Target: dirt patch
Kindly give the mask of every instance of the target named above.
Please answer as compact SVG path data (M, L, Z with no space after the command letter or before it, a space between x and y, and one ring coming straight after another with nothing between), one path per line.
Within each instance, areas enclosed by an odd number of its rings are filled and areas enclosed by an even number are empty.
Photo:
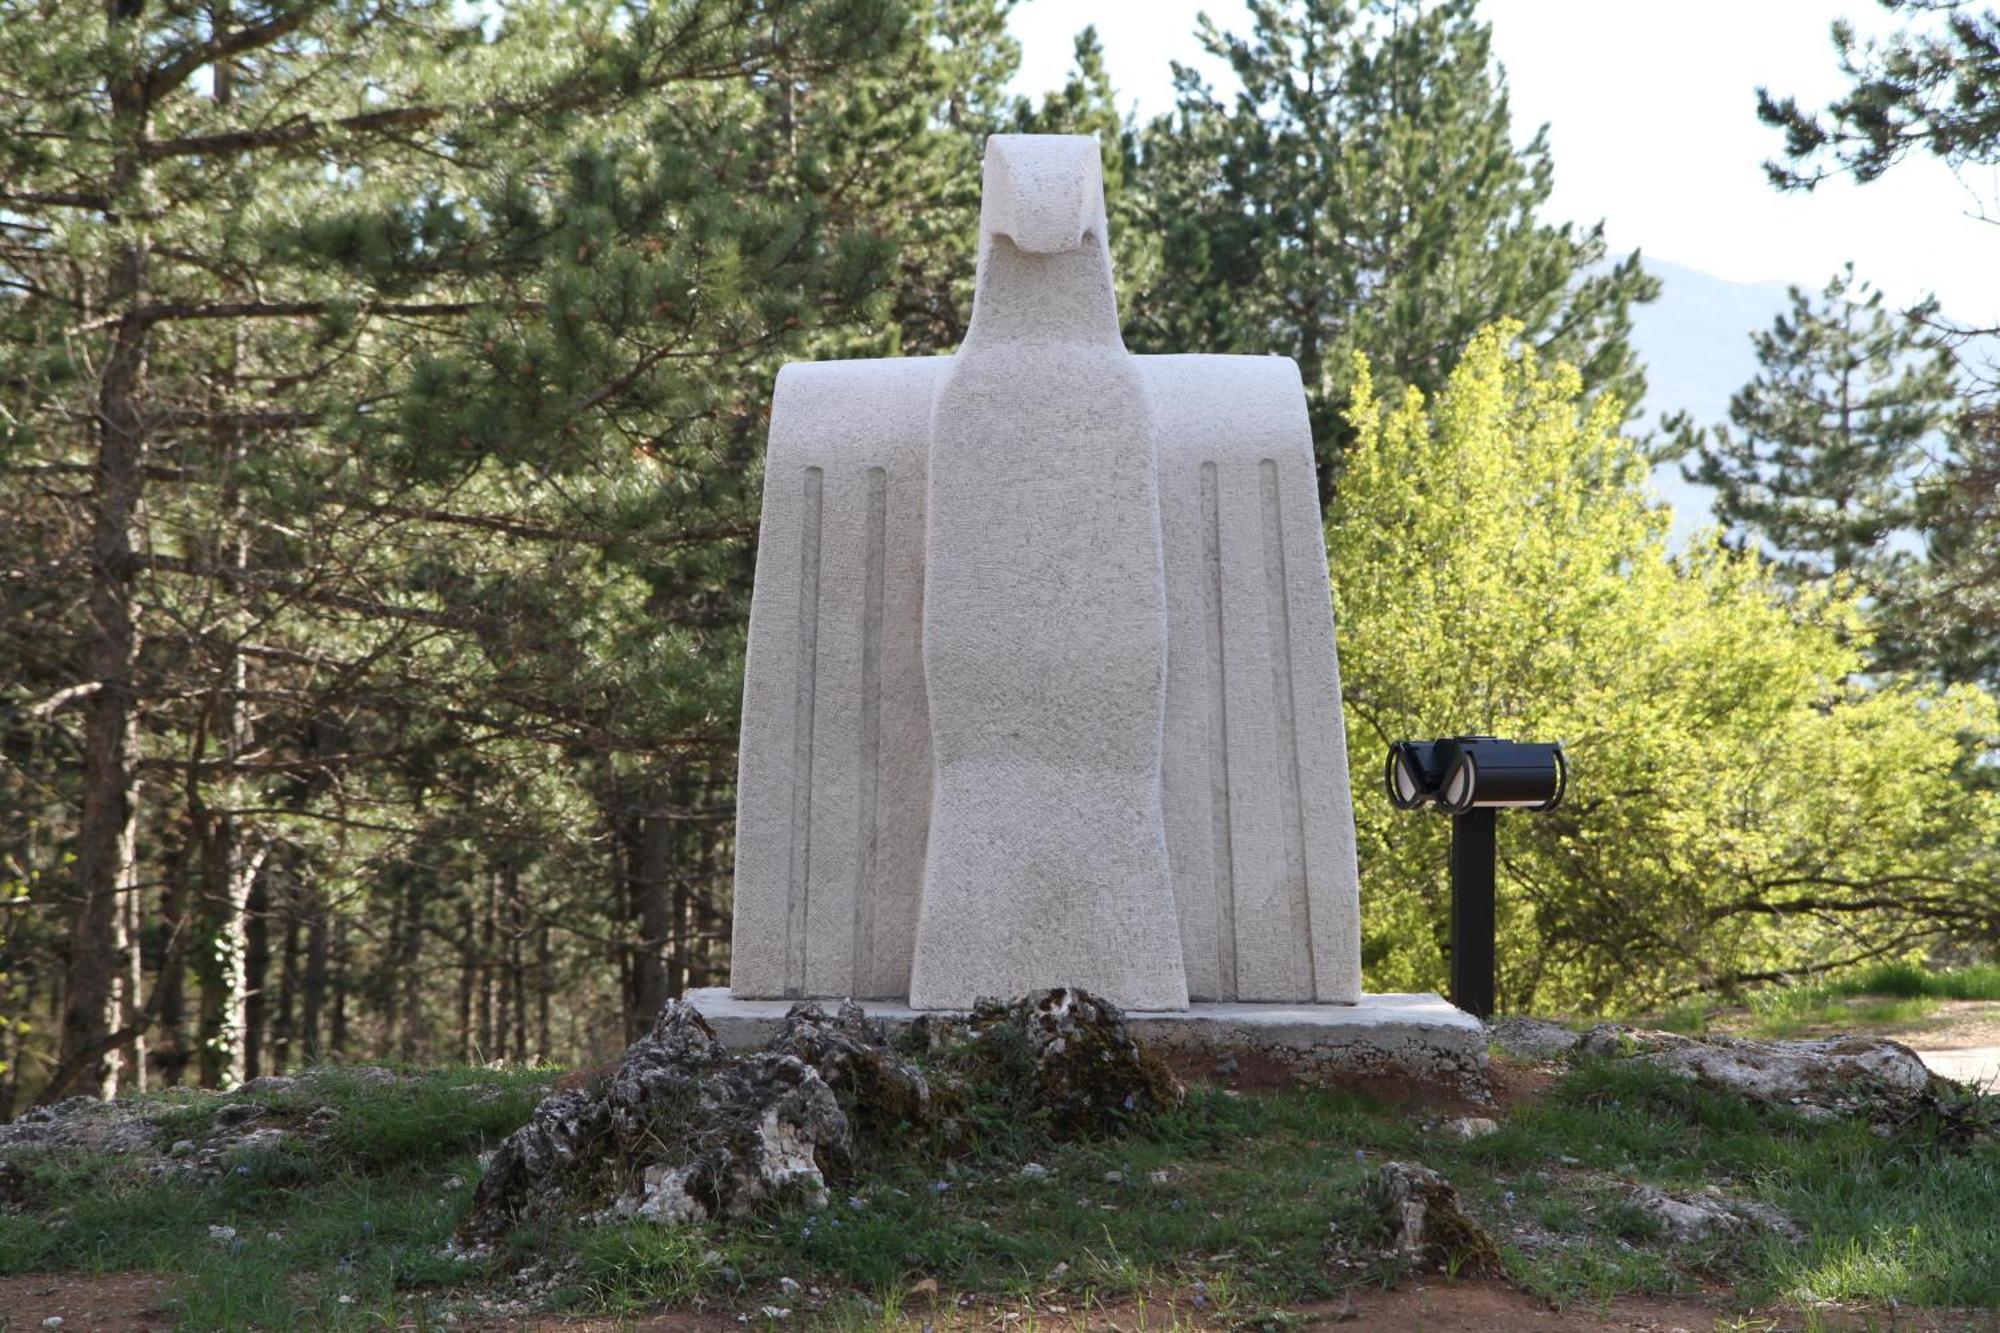
M1522 1062L1503 1057L1493 1057L1489 1063L1488 1082L1497 1107L1503 1114L1538 1100L1561 1079L1563 1070L1557 1066Z
M46 1274L0 1277L0 1331L41 1329L48 1318L60 1317L64 1333L80 1329L168 1331L176 1327L176 1321L165 1309L172 1285L171 1279L153 1274L128 1273L107 1275Z
M665 1311L641 1316L604 1316L588 1318L547 1316L530 1321L516 1323L466 1326L471 1329L524 1329L539 1333L741 1333L746 1326L733 1317L714 1312L680 1311Z
M1887 1034L1911 1046L1930 1069L1945 1077L1971 1084L1990 1092L2000 1092L2000 1001L1946 1001L1930 1017Z
M1811 1329L1834 1331L1892 1328L1910 1333L1954 1333L2000 1329L2000 1318L1989 1312L1851 1310L1819 1307L1809 1313L1791 1309L1737 1311L1718 1301L1697 1299L1618 1298L1604 1304L1580 1304L1556 1311L1540 1300L1496 1281L1419 1285L1353 1294L1348 1300L1299 1308L1307 1320L1358 1333L1385 1333L1421 1330L1425 1333L1582 1333L1586 1330L1625 1329L1661 1333L1738 1329L1763 1333Z
M1166 1047L1157 1050L1168 1067L1185 1083L1214 1085L1237 1093L1285 1093L1305 1086L1295 1065L1256 1051L1232 1052L1220 1059L1213 1050ZM1334 1074L1315 1081L1311 1086L1357 1093L1389 1107L1412 1109L1448 1116L1492 1114L1493 1103L1468 1095L1465 1089L1401 1074L1356 1072Z
M1321 1328L1356 1333L1601 1333L1605 1330L1632 1330L1636 1333L1788 1333L1855 1333L1892 1328L1900 1333L1989 1333L2000 1328L2000 1316L1991 1312L1827 1307L1736 1310L1719 1295L1673 1299L1629 1297L1557 1308L1496 1280L1414 1283L1392 1290L1362 1289L1340 1300L1294 1306L1284 1310L1215 1309L1190 1290L1158 1291L1144 1299L1072 1307L1065 1298L976 1304L966 1308L911 1306L889 1327L943 1333L1018 1333L1025 1328L1051 1333L1186 1333L1193 1329ZM743 1326L722 1313L665 1312L651 1316L575 1321L546 1320L523 1325L543 1333L567 1330L607 1333L614 1329L651 1333L720 1333Z

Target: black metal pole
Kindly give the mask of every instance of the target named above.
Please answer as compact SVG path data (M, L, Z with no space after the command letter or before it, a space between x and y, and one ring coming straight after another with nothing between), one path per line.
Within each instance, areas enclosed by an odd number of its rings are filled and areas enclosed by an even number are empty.
M1452 1004L1483 1019L1492 1015L1495 1001L1495 905L1497 809L1475 808L1454 817L1451 856L1450 983Z

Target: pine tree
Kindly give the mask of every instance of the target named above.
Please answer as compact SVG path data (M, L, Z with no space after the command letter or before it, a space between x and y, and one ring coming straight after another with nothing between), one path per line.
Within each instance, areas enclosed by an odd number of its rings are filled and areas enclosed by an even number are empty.
M1204 19L1200 35L1205 49L1227 61L1243 87L1232 103L1221 100L1191 69L1177 69L1177 110L1147 126L1142 138L1141 185L1163 250L1157 274L1128 316L1128 339L1137 349L1278 352L1296 357L1303 373L1326 481L1349 430L1340 419L1356 351L1367 354L1379 374L1435 393L1478 328L1502 317L1518 320L1530 345L1581 367L1588 391L1610 391L1634 405L1644 386L1627 339L1629 306L1657 294L1635 254L1608 266L1601 225L1581 232L1541 220L1553 173L1544 132L1521 148L1513 144L1506 85L1491 58L1488 26L1475 18L1473 0L1426 5L1399 0L1252 0L1250 36L1225 35Z
M1947 163L1972 188L2000 161L2000 13L1967 0L1881 0L1883 7L1906 18L1905 27L1878 42L1863 43L1844 20L1831 28L1847 90L1819 111L1802 108L1795 98L1758 89L1759 118L1785 135L1781 158L1766 164L1772 183L1781 190L1810 191L1831 175L1846 175L1862 183L1875 181L1914 153ZM1917 514L1926 556L1884 609L1890 633L1908 662L1951 679L2000 684L2000 384L1982 344L2000 334L1994 311L1968 323L1943 316L1949 292L1919 302L1909 313L1961 358L1963 396L1950 427L1951 450L1920 486Z
M1851 263L1815 297L1792 287L1790 309L1753 338L1761 371L1730 401L1731 424L1696 442L1697 460L1683 470L1688 479L1715 489L1715 514L1739 540L1752 541L1794 582L1848 574L1879 598L1908 573L1920 514L1916 489L1957 395L1950 358L1931 338L1885 309L1882 293L1856 281Z
M751 432L751 378L815 324L846 319L880 286L887 245L829 219L826 194L771 175L770 74L820 82L899 50L907 29L881 0L690 0L637 13L568 0L522 0L486 22L446 0L287 0L189 5L1 0L0 379L8 388L0 463L50 511L59 546L36 555L60 595L8 611L44 612L44 696L18 699L18 716L78 743L76 810L52 856L75 854L63 895L68 932L56 1068L44 1096L113 1089L144 1077L141 1040L176 1004L183 967L200 983L203 1076L219 1083L246 1070L279 867L333 861L385 896L399 978L414 977L449 848L490 785L517 788L580 735L619 753L727 752L726 734L692 741L730 708L728 645L703 655L705 627L734 623L742 557L741 472L703 466L717 444ZM141 859L164 865L157 985L140 987ZM630 718L604 694L642 673L655 709ZM614 557L649 545L667 558L623 568ZM584 671L626 649L654 660Z

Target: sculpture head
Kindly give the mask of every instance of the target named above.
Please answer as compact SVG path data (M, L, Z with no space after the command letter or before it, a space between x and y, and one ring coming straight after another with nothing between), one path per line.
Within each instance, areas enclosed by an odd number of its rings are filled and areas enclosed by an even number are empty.
M1060 254L1108 242L1099 145L1094 137L1077 135L992 135L987 142L984 157L981 228L984 242L1003 235L1022 253L1040 255Z

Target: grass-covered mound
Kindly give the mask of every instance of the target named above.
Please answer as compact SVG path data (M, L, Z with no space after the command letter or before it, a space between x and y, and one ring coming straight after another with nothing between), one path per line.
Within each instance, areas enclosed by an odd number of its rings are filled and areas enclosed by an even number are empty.
M696 1225L546 1220L517 1226L477 1260L453 1255L486 1152L527 1122L551 1075L468 1070L319 1072L284 1085L226 1095L181 1093L133 1105L151 1135L146 1153L42 1145L7 1149L0 1272L158 1272L174 1278L173 1312L187 1328L438 1327L452 1314L487 1321L514 1308L633 1311L666 1304L801 1326L930 1321L956 1299L1059 1320L1102 1304L1171 1298L1184 1318L1221 1327L1284 1321L1288 1307L1405 1280L1416 1261L1395 1251L1377 1187L1389 1161L1421 1163L1449 1180L1469 1216L1493 1239L1506 1280L1557 1303L1639 1292L1706 1298L1726 1286L1740 1303L1843 1301L1910 1306L2000 1306L2000 1158L1989 1107L1884 1124L1858 1117L1825 1123L1699 1087L1635 1059L1605 1058L1510 1074L1522 1094L1487 1127L1335 1091L1244 1092L1196 1082L1177 1103L1130 1112L1079 1138L1038 1108L1026 1042L973 1061L962 1044L924 1039L898 1051L937 1089L952 1088L948 1132L869 1135L870 1149L829 1178L825 1207L791 1201ZM285 1131L232 1149L257 1128Z

